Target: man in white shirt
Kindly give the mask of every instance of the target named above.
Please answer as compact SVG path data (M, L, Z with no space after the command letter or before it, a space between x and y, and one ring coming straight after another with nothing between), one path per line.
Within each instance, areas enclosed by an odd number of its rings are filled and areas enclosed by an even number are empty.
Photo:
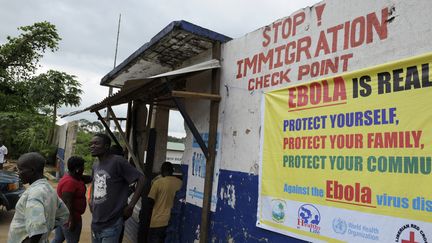
M5 155L9 154L8 153L7 147L3 145L3 143L0 139L0 169L1 171L3 169L3 165L5 161Z

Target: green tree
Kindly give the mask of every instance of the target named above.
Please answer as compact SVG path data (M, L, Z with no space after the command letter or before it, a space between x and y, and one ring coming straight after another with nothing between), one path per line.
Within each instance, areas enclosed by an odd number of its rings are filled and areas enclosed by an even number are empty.
M54 132L57 115L57 109L63 105L70 106L79 106L81 100L80 95L83 91L80 89L81 85L75 76L67 74L68 73L52 70L39 75L31 79L27 84L30 86L29 91L31 100L38 104L39 109L46 107L51 111L52 120L50 136L48 141L51 141Z
M39 22L29 26L19 27L20 33L16 38L8 36L5 43L0 46L0 115L1 125L0 132L3 136L5 143L11 145L10 150L15 151L19 154L31 151L37 151L49 155L54 148L46 143L46 138L52 138L54 119L50 121L39 113L48 107L51 107L50 111L55 119L57 108L61 105L79 105L81 92L80 85L75 76L60 72L51 70L44 74L35 75L41 59L47 51L55 52L58 48L58 44L61 39L58 34L55 25L48 22Z
M41 115L19 112L0 112L0 137L2 137L9 151L9 156L12 158L17 158L21 154L32 151L39 152L49 159L51 159L57 148L45 144L45 140L47 136L49 121L47 117Z
M90 153L89 144L94 134L83 130L78 129L77 137L75 145L75 154L80 156L84 158L85 162L85 170L86 174L91 172L92 163L94 159Z
M85 119L80 119L79 122L79 131L81 131L89 133L100 133L104 131L104 128L100 121L96 121L92 122Z
M49 50L53 52L58 49L58 43L61 39L58 34L55 26L48 22L39 22L29 26L25 26L17 28L23 32L17 37L7 37L7 42L0 46L0 102L3 106L0 106L0 111L26 111L35 112L36 108L28 95L28 86L26 83L34 74L37 69L40 60L45 52Z

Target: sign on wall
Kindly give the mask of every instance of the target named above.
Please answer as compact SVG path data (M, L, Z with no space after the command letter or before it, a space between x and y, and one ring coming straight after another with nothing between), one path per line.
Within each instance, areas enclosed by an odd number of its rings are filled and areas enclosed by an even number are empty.
M337 76L268 92L263 96L262 153L257 226L306 240L325 240L392 242L425 242L432 240L432 196L430 186L432 182L432 80L431 73L432 53Z
M202 207L203 203L204 191L204 187L206 168L206 158L197 141L193 137L192 148L192 156L189 160L187 189L186 202L190 203L197 206ZM216 152L215 165L214 169L212 194L210 210L214 213L216 209L217 197L217 189L219 173L220 163L219 132L217 135ZM202 133L200 134L204 141L207 147L208 145L208 140L209 136L208 133Z

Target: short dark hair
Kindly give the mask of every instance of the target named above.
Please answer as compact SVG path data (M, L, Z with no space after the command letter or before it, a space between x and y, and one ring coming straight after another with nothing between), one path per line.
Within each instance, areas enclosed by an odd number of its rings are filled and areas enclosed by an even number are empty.
M174 170L173 166L171 162L164 162L161 167L161 173L166 173L170 175L172 175L174 171Z
M100 133L98 133L93 136L98 137L100 137L105 145L108 145L110 148L111 144L111 140L110 136L106 135L108 134Z
M40 154L36 152L28 152L30 153L26 153L20 156L18 160L22 162L23 163L28 163L29 167L33 168L36 172L43 173L44 168L46 161L46 159Z
M82 157L78 156L73 156L68 159L67 166L69 171L73 171L76 170L76 169L84 166L85 161Z

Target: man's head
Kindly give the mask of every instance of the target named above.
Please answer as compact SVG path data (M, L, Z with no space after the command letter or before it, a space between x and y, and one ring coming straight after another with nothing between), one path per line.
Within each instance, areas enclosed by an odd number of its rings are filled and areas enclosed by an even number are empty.
M161 167L161 175L164 176L171 176L173 174L174 170L172 163L168 162L164 162Z
M67 166L70 174L75 175L81 176L83 173L84 169L84 165L85 161L82 157L77 156L73 156L69 158Z
M17 163L18 172L19 176L24 184L28 183L32 184L35 181L41 178L43 178L43 172L46 161L44 157L38 153L34 152L29 152L31 153L27 153L20 156Z
M109 153L110 149L111 141L110 137L108 135L101 133L99 133L94 135L90 143L90 151L93 157L101 156L105 154Z

